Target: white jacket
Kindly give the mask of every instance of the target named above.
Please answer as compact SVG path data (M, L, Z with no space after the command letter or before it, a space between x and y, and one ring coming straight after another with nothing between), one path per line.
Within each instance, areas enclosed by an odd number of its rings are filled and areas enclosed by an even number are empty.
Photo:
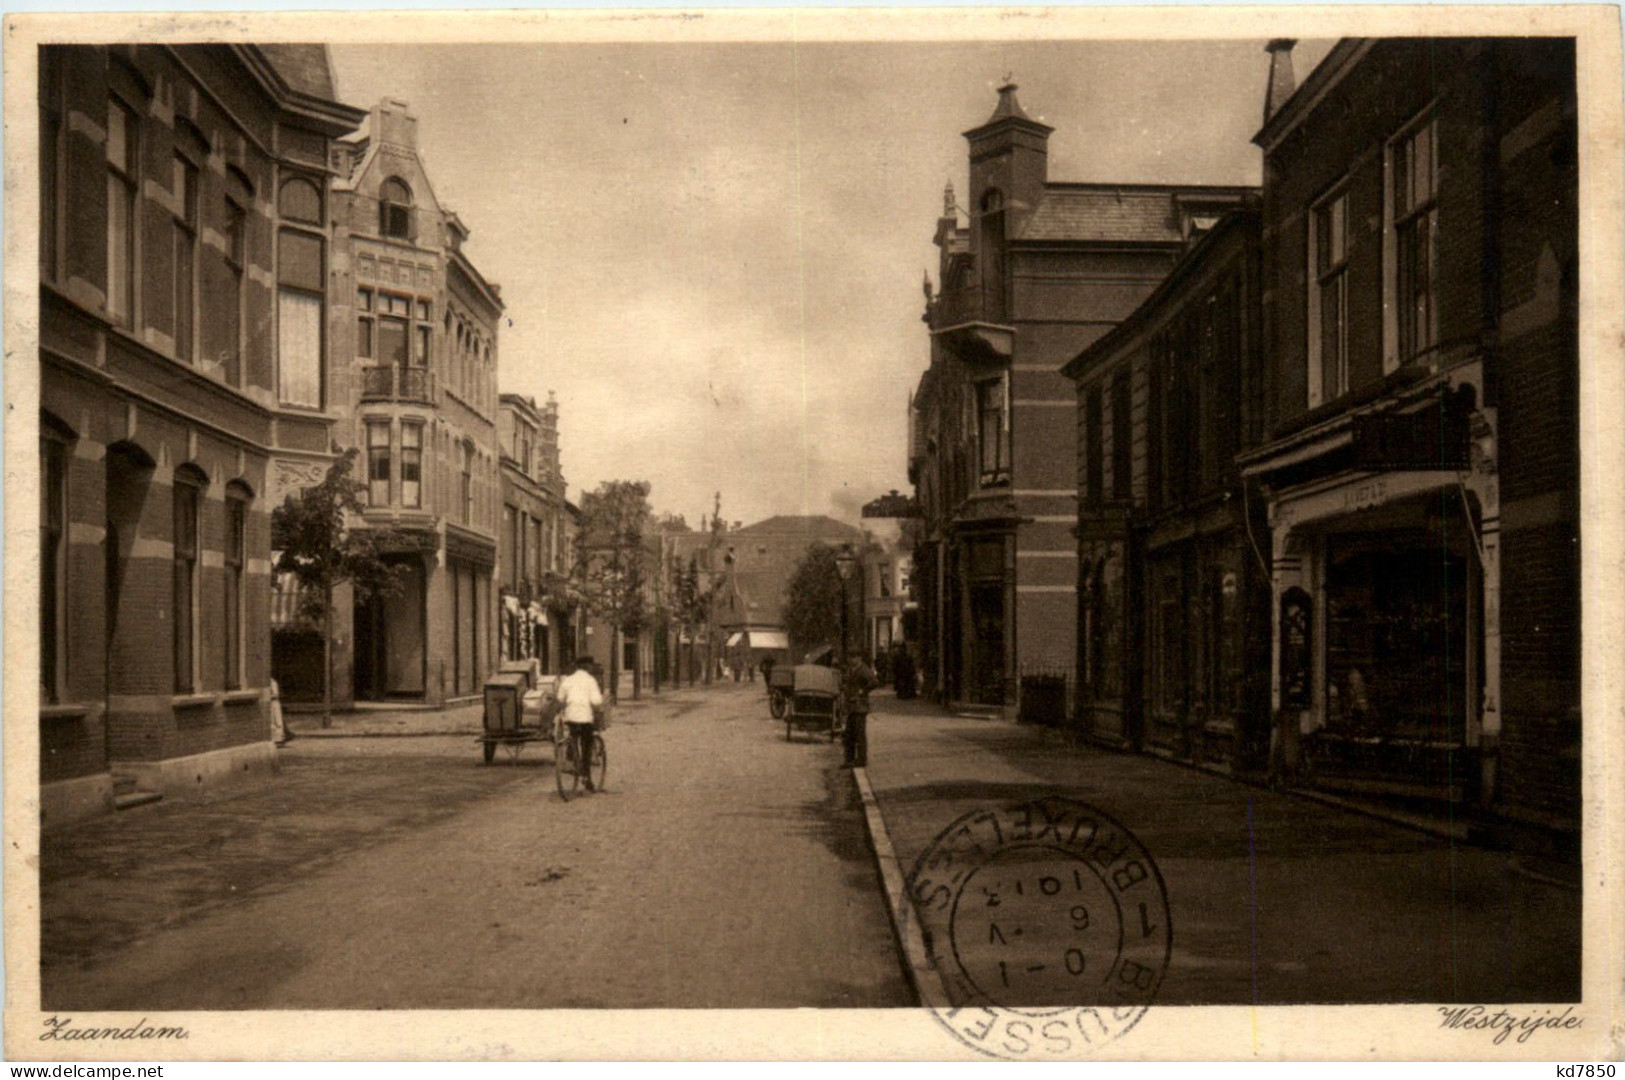
M593 707L603 705L603 697L597 682L589 671L578 669L559 682L558 699L563 706L563 720L567 723L591 724L593 720Z

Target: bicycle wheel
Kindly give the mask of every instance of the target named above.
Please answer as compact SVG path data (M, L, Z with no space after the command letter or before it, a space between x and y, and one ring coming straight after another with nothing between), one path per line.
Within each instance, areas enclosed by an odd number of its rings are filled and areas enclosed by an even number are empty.
M577 767L577 753L574 739L568 736L555 742L555 777L559 795L563 801L567 801L575 794L580 782L579 771Z
M593 741L589 774L596 790L603 791L607 769L607 751L602 734L596 734Z

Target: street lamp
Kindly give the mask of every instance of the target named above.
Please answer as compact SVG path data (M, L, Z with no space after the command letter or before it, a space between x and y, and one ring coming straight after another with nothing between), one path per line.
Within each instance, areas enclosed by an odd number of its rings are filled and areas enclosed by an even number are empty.
M840 613L841 617L840 658L843 669L847 661L848 615L847 583L850 581L857 566L857 559L850 542L842 545L835 557L836 566L841 582L841 600Z

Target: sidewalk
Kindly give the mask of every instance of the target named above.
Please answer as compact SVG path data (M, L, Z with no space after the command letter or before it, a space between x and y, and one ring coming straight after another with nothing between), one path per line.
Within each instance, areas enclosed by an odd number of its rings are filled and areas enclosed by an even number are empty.
M1057 795L1083 800L1126 825L1148 849L1165 879L1174 930L1173 954L1158 1000L1165 1004L1240 1004L1564 1001L1578 997L1580 966L1580 893L1513 873L1510 856L1440 838L1339 808L1271 792L1156 758L1072 745L1055 733L1006 721L943 716L930 705L877 695L870 719L867 775L885 835L905 876L940 831L969 810Z

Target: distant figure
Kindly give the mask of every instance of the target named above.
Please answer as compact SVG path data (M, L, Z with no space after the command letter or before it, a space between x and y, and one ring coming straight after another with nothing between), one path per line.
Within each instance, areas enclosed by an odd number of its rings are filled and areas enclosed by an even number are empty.
M895 692L898 700L912 700L916 695L916 675L912 655L905 646L895 645L892 650L891 661L892 679Z
M861 656L854 656L843 673L842 690L846 708L846 723L843 743L845 768L865 768L867 755L866 727L869 710L869 693L878 684L874 671Z
M772 673L776 660L770 655L763 658L761 662L761 668L764 682L770 684Z

